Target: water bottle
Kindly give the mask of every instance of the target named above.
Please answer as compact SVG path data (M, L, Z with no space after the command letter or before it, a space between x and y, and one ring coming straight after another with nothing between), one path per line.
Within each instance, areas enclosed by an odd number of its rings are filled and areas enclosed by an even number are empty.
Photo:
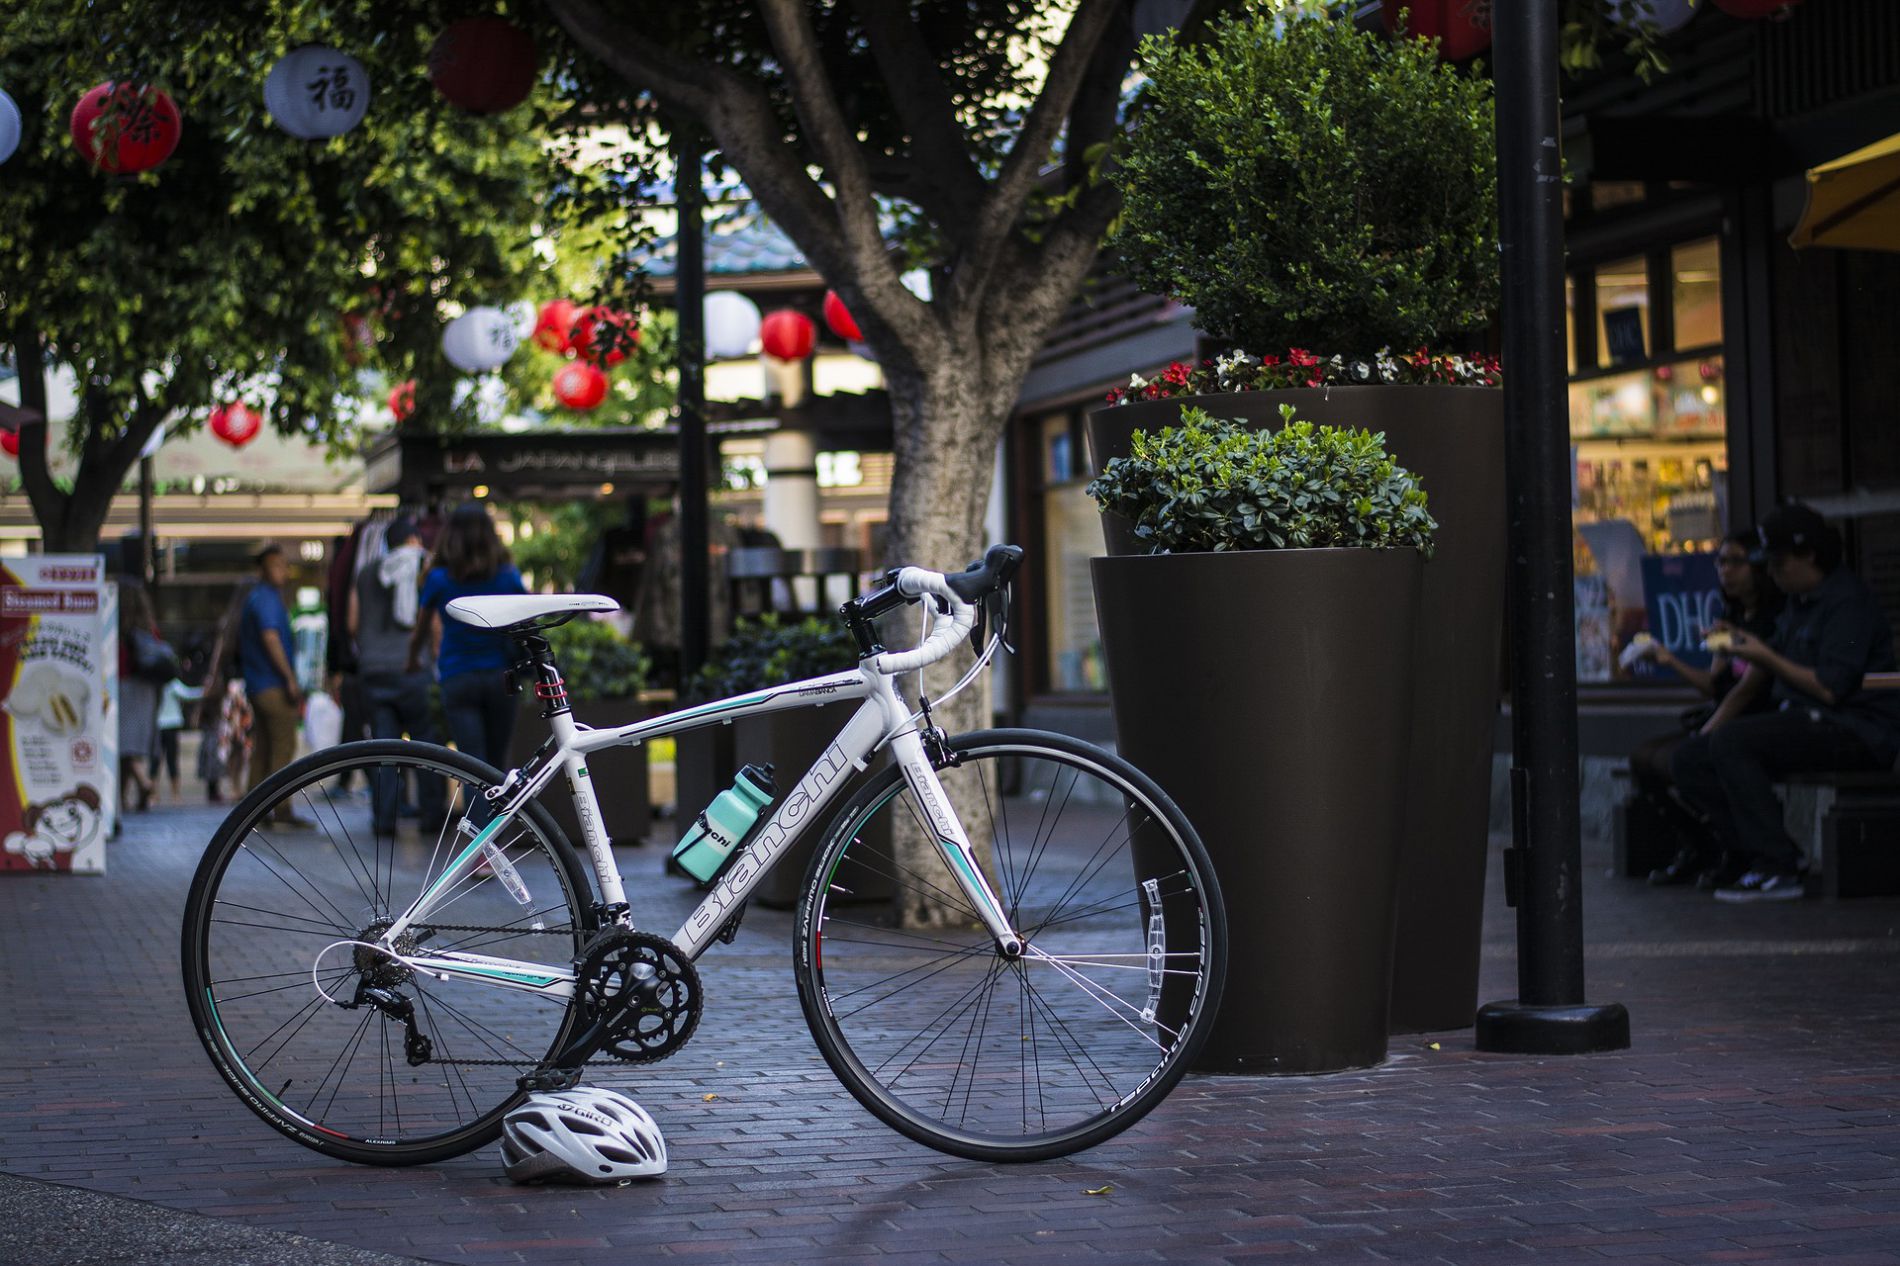
M740 770L732 787L721 793L697 817L693 825L674 848L672 856L683 869L703 883L712 883L729 862L743 839L777 794L771 766L747 765Z

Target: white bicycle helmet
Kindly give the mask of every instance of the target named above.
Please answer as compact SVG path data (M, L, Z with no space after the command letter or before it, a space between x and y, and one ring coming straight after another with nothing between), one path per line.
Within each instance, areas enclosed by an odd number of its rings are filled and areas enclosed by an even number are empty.
M657 1123L639 1104L612 1090L582 1087L560 1092L534 1094L505 1118L502 1135L502 1159L507 1177L516 1182L566 1181L603 1184L662 1174L667 1166L665 1143Z

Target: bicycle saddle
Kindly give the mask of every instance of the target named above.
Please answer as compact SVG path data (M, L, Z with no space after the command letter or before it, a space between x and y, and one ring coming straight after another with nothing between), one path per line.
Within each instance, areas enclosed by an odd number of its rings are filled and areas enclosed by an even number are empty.
M610 612L620 609L616 600L600 595L576 594L527 594L462 597L452 600L445 607L446 613L459 621L480 628L509 633L517 633L557 626L585 613Z

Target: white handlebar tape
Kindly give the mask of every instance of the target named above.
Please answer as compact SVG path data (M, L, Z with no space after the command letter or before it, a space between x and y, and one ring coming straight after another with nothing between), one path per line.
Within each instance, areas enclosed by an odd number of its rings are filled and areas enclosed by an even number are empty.
M975 623L977 608L961 599L950 587L943 573L915 567L904 567L900 571L895 582L899 592L911 597L932 596L942 598L949 604L951 613L948 622L938 622L927 639L915 649L904 652L886 652L878 657L876 668L882 673L894 675L918 670L942 660L968 637Z

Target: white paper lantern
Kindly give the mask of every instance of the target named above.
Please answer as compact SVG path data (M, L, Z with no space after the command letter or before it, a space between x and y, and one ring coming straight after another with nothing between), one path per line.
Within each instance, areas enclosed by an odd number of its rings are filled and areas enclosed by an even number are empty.
M451 321L444 329L442 344L445 356L455 367L465 372L484 372L498 367L511 357L519 345L520 338L514 318L502 309L488 306L477 306Z
M0 90L0 163L6 162L16 151L22 135L23 121L17 105L4 90Z
M536 305L528 300L517 300L507 305L505 310L512 319L519 339L526 340L531 337L536 327L539 313Z
M745 356L754 349L759 339L762 317L759 308L742 294L730 291L717 291L707 295L703 306L707 353L711 359L724 359Z
M333 138L354 128L365 116L370 96L370 81L361 63L344 52L318 45L305 45L286 54L270 71L264 86L265 103L276 124L291 136L308 140Z

